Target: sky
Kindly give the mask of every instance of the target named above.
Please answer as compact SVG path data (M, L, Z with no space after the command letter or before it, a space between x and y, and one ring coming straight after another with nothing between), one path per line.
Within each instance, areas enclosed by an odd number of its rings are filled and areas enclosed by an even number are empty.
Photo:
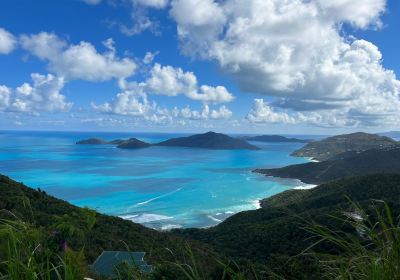
M0 5L0 130L9 130L201 132L212 130L227 133L304 134L333 134L357 131L378 132L400 130L400 82L396 74L400 72L400 35L400 2L395 0L56 0L1 0Z

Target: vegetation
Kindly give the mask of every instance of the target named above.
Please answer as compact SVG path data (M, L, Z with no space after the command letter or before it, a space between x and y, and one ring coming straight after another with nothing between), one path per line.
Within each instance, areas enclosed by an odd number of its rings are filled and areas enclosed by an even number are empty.
M250 261L255 264L266 265L265 269L270 268L287 279L319 279L322 269L319 264L322 257L326 255L328 259L340 253L338 247L328 242L322 242L312 247L312 252L321 254L317 258L312 254L300 254L304 249L313 245L317 240L314 234L304 228L309 226L310 221L330 230L341 231L354 235L358 233L351 225L344 223L339 219L333 219L327 217L341 217L346 218L347 213L354 213L354 207L349 198L359 204L368 213L372 212L371 206L373 201L377 199L386 201L390 208L394 211L393 215L397 217L400 210L400 175L373 175L364 177L345 179L326 184L310 190L292 190L262 201L262 209L238 213L217 226L209 229L189 229L175 230L174 232L183 237L200 241L211 245L218 251L238 260Z
M170 233L153 230L126 220L97 213L90 210L76 207L66 202L50 196L40 190L33 190L4 176L0 176L0 219L9 221L13 216L18 221L23 221L28 229L37 229L44 239L51 238L56 231L58 242L65 241L65 246L73 252L82 252L86 260L90 264L105 250L120 250L125 251L127 247L134 251L146 251L146 259L153 264L161 263L171 258L170 250L174 253L177 260L182 261L186 254L185 248L188 243L199 259L207 263L210 255L217 255L210 247L202 245L197 242L189 242ZM208 265L210 274L216 269L212 263ZM23 230L20 235L26 235Z
M320 141L311 142L300 149L293 152L292 155L300 157L310 157L320 161L328 160L333 158L340 154L351 151L356 152L364 151L372 149L382 149L395 147L399 147L399 143L396 141L388 137L359 132L350 134L329 137Z
M315 162L293 165L281 168L273 169L261 169L254 171L265 175L285 178L295 178L300 180L303 182L313 184L319 184L342 178L353 176L361 176L380 173L393 174L400 174L400 147L395 148L377 149L360 152L348 152L341 154L333 159L321 162Z
M254 141L272 143L308 143L312 141L310 140L301 139L295 138L290 138L278 135L261 135L257 136L245 136L240 138L247 141Z
M50 197L43 192L30 189L5 177L0 177L0 262L0 279L81 279L85 276L100 277L91 275L88 266L102 250L135 250L148 252L154 271L150 274L143 274L135 267L123 263L116 268L116 279L172 279L177 280L190 279L194 280L217 279L361 279L400 279L400 228L399 224L400 204L400 175L373 175L360 178L344 179L309 190L289 191L262 201L262 209L239 213L214 228L175 230L176 235L154 231L128 221L102 215L88 209L75 207L63 201ZM204 246L199 241L209 244Z
M191 147L196 148L216 149L227 150L237 149L252 150L259 150L259 148L243 140L231 137L223 134L212 132L207 133L194 135L187 137L183 137L170 139L154 145L163 146Z

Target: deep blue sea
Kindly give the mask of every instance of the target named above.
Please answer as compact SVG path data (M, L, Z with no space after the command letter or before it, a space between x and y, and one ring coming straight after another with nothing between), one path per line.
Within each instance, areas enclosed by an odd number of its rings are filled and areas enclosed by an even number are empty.
M300 185L299 181L270 178L252 173L252 169L276 167L305 162L308 159L291 157L289 154L304 144L292 143L267 144L256 142L252 143L263 149L259 151L223 151L187 148L157 147L135 150L122 150L109 145L75 145L76 141L92 137L99 137L108 140L133 137L153 143L173 137L182 136L182 134L126 133L40 132L4 132L0 133L0 173L8 176L33 188L39 188L54 196L68 201L78 206L87 206L100 212L121 217L156 229L168 229L180 227L206 227L215 225L234 213L257 208L259 199L265 198Z

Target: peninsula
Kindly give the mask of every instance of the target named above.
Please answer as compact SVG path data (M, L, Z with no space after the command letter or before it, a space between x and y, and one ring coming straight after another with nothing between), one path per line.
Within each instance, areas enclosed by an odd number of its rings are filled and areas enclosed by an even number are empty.
M312 141L313 140L306 139L290 138L278 135L260 135L258 136L245 136L240 138L240 139L248 141L264 142L271 143L308 143Z
M340 154L353 151L356 152L360 152L372 149L383 149L398 146L400 147L400 143L388 137L360 132L355 133L335 136L309 143L302 148L293 152L291 156L304 157L308 157L320 161L331 159Z

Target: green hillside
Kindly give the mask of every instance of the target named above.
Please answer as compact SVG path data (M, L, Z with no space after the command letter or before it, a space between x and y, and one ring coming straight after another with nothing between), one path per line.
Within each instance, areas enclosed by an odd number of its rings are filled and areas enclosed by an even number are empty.
M49 239L54 238L54 232L67 232L65 237L68 247L76 251L83 250L87 264L92 263L104 250L141 251L146 252L146 260L155 265L167 261L183 260L189 245L201 262L208 262L209 254L216 255L211 249L196 242L189 242L168 232L159 232L120 218L105 215L74 206L64 201L50 196L40 190L34 190L5 176L0 176L0 220L21 220L30 224L32 228L40 230ZM88 222L93 224L89 231L87 228ZM213 271L213 266L209 264L209 273ZM2 256L0 251L0 261Z
M342 217L344 212L351 212L355 210L349 199L372 211L373 200L384 200L395 211L394 216L398 216L400 209L400 175L372 175L364 177L345 179L326 184L310 190L291 190L262 201L262 209L238 213L217 226L209 229L195 229L175 230L176 233L184 237L201 241L212 245L218 250L230 256L250 260L256 263L266 264L279 270L279 273L283 273L282 268L286 266L286 277L297 279L310 279L313 274L317 280L320 268L313 258L291 258L300 254L305 249L316 241L313 234L303 228L312 224L318 224L331 228L348 232L355 232L352 228L341 221L333 219L332 216ZM325 243L320 243L314 250L325 255L339 253L332 245ZM293 265L289 266L288 260L295 261Z
M319 162L314 162L302 164L292 165L286 167L273 169L258 169L256 172L270 176L298 179L305 183L314 184L319 184L342 178L354 176L360 176L379 173L400 174L400 148L386 148L388 149L371 150L360 152L351 152L343 153L330 160Z

